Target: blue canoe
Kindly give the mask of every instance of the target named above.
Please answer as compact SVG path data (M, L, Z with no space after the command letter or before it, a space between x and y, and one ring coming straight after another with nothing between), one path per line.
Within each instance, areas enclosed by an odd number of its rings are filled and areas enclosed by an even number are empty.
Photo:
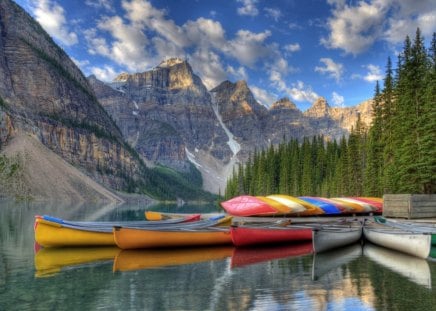
M309 197L303 196L298 198L314 205L319 207L324 211L326 215L341 214L341 210L335 205L319 199L313 197Z

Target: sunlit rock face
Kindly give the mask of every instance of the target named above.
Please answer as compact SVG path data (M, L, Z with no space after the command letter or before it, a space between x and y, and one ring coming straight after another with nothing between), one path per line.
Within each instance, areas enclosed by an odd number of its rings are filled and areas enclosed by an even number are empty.
M200 78L194 74L190 65L184 60L177 58L166 60L151 70L145 72L132 74L123 74L117 77L114 82L105 84L92 77L89 79L101 103L117 123L127 141L142 155L148 160L156 164L162 164L183 171L188 170L190 164L186 152L186 148L194 155L201 151L206 152L223 162L229 161L232 152L226 142L227 137L218 120L212 108L211 97Z
M0 1L0 136L3 144L17 132L24 132L37 138L47 147L69 162L101 182L115 189L124 189L128 178L140 178L139 168L142 164L126 148L121 133L104 108L99 104L92 88L81 72L63 51L49 36L28 14L12 1Z

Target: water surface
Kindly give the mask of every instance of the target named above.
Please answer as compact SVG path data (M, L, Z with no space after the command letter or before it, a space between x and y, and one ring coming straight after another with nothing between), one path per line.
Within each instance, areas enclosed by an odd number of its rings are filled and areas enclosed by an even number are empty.
M229 246L166 250L136 250L122 251L114 247L87 248L42 249L35 253L33 237L33 219L35 214L47 214L71 220L124 220L143 219L146 208L141 206L51 206L44 204L23 204L0 202L0 310L238 310L436 310L436 261L419 259L372 245L354 245L324 254L312 255L310 244L305 243L292 245L238 249ZM149 207L153 210L185 212L217 212L217 208L211 203L209 206L192 206L181 208L166 205Z

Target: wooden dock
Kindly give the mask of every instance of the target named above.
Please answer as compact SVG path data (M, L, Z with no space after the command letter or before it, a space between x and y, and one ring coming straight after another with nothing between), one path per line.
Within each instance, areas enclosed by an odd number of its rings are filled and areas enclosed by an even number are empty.
M436 218L436 194L425 195L421 194L388 194L383 196L383 216L385 217L398 218L415 219L432 218Z

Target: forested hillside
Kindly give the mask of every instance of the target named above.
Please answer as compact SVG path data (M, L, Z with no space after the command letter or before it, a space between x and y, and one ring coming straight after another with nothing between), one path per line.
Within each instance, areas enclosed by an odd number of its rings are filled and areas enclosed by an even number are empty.
M225 193L226 199L240 194L263 195L277 193L294 195L347 196L381 196L387 193L435 193L436 183L436 34L433 34L429 49L425 47L424 40L418 28L413 42L408 36L405 40L403 51L399 54L395 70L389 57L382 88L376 83L373 106L373 121L368 129L358 120L347 140L344 136L340 141L327 141L322 137L306 138L302 141L293 140L283 143L276 148L271 147L267 150L259 151L252 155L244 167L240 166L228 181Z

